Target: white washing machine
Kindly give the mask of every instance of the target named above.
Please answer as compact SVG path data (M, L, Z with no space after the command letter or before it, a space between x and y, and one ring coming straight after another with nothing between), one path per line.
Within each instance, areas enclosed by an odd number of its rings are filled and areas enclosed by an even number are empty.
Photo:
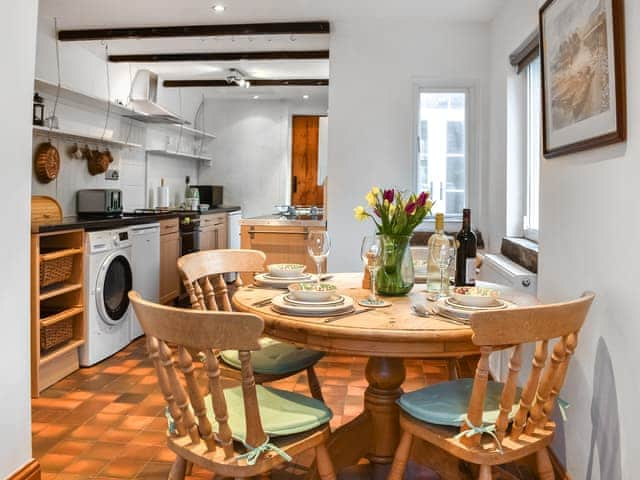
M129 228L115 230L92 232L86 234L85 244L86 266L85 278L87 314L87 331L85 344L80 350L80 365L90 366L114 354L129 344L131 337L130 327L131 317L131 309L128 294L132 288L131 245Z

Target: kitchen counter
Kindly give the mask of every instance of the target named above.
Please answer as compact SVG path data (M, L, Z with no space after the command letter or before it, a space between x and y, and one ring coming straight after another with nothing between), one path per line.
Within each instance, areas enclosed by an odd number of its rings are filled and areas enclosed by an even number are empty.
M40 225L32 229L32 233L41 233L83 228L87 232L94 231L116 229L128 226L152 223L164 220L178 217L181 213L173 210L172 212L141 215L137 215L125 212L122 217L115 218L101 219L83 218L75 216L65 217L62 222L54 224ZM200 214L205 215L220 213L226 213L239 210L241 207L231 206L222 206L224 207L214 208Z
M303 216L289 217L278 215L267 215L248 218L244 218L240 220L240 226L258 226L281 227L326 227L326 221L322 215L314 216Z

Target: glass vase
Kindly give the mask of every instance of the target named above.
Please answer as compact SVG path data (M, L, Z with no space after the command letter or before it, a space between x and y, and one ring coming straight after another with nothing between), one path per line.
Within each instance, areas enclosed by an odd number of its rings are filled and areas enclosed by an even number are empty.
M379 236L381 237L383 253L381 267L378 271L376 278L376 291L382 295L391 296L400 296L405 295L410 292L414 285L414 271L412 258L410 250L410 243L411 235L387 235L383 234Z

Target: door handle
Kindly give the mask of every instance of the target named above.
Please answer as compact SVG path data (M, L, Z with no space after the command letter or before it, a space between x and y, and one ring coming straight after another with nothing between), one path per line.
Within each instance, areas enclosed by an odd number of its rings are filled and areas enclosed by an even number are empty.
M297 191L297 176L294 175L292 178L292 193L296 193Z

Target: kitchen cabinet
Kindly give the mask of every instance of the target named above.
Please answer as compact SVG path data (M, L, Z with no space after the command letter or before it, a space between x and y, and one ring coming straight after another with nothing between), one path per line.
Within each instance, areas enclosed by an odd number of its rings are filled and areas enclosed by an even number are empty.
M263 225L259 224L253 225L245 223L241 227L241 248L260 250L266 254L266 264L279 263L295 263L307 265L307 272L315 273L317 268L307 251L306 243L310 232L327 230L324 226L286 225ZM249 276L243 275L243 281L247 283L253 281Z
M86 331L85 322L84 293L84 229L76 229L58 232L32 234L31 239L31 388L33 397L37 397L41 391L79 368L78 347L84 344Z
M166 304L171 302L177 298L180 292L180 280L177 265L177 261L180 255L180 246L179 227L178 218L173 219L163 220L160 223L160 276L159 295L160 303Z
M227 249L227 218L226 214L209 214L200 216L200 250Z

